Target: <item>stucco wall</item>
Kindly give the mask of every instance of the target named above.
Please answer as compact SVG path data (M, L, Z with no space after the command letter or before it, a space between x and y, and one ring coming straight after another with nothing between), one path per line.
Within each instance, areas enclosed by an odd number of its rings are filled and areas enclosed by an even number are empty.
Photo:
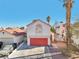
M4 33L2 32L0 32L0 41L4 43L2 44L9 44L13 43L13 38L16 36L14 36L9 33L4 31Z
M8 44L17 43L17 44L23 40L23 35L17 36L15 36L9 33L5 32L4 31L4 35L1 31L0 34L0 41L4 42L2 43L4 44Z
M13 43L13 38L3 38L1 39L0 37L0 41L3 42L4 45Z
M14 39L14 43L17 43L18 44L23 41L23 35L19 35L21 36L16 36Z
M48 45L50 45L50 26L48 26L48 25L43 23L39 21L33 24L28 27L27 28L27 44L30 45L30 38L33 38L38 37L38 38L40 37L43 38L41 37L48 38ZM35 31L37 30L35 28L37 27L34 25L39 24L37 23L41 24L42 28L42 32L40 33L36 33Z

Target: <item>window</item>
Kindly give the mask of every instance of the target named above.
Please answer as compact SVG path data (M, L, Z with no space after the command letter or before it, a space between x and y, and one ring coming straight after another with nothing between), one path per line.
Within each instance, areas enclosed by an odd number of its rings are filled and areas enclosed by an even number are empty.
M36 30L35 28L36 33L41 33L42 31L42 25L40 24L36 24Z
M3 34L5 33L3 32L2 32Z

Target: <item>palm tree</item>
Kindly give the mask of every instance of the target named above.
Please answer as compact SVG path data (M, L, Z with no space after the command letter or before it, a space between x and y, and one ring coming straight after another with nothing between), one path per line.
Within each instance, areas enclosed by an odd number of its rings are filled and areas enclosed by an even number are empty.
M67 48L71 43L71 37L70 28L70 24L71 14L71 10L73 1L71 0L64 0L64 5L62 5L66 7L66 36L67 44Z
M50 23L50 21L51 17L49 16L47 16L47 22Z
M71 36L70 29L70 25L71 13L72 4L72 0L66 0L66 6L65 4L66 10L66 27L67 31L66 35L67 43L67 48L71 43Z

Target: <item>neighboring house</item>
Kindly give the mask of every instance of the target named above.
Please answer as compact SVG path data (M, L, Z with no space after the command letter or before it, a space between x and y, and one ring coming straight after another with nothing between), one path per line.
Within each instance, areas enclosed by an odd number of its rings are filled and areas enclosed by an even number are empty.
M79 45L79 28L74 28L72 33L72 37L71 38L75 44Z
M44 46L52 44L51 43L50 40L51 42L50 37L50 25L47 23L40 20L33 20L33 22L27 25L27 45L40 46Z
M17 43L18 44L23 41L23 37L25 33L23 30L22 32L18 30L16 31L15 29L15 31L11 29L3 29L1 30L0 31L0 41L4 43L2 44L8 44Z
M51 34L51 38L50 36L51 42L52 42L56 41L53 39L55 39L54 34L55 36L54 32L50 32Z
M65 24L62 22L58 23L57 22L54 26L55 32L56 30L56 35L55 39L58 41L64 41L66 36L66 31Z

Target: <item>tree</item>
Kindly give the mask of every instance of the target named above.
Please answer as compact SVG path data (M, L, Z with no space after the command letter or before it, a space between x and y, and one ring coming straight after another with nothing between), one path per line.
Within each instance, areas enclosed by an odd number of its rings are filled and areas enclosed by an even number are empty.
M63 0L64 4L62 5L65 6L66 10L66 37L67 43L67 47L70 45L71 41L71 37L70 28L70 24L71 14L71 10L73 1L71 0Z
M54 32L54 41L56 41L55 37L56 39L56 32L54 28L54 26L50 28L50 30L53 34ZM51 42L52 42L52 41L51 40Z
M24 28L25 27L21 27L19 28L23 30Z
M5 29L12 29L14 28L8 27Z
M54 27L51 27L50 30L51 32L55 33L55 31Z
M49 16L47 16L47 22L50 23L50 21L51 17Z

